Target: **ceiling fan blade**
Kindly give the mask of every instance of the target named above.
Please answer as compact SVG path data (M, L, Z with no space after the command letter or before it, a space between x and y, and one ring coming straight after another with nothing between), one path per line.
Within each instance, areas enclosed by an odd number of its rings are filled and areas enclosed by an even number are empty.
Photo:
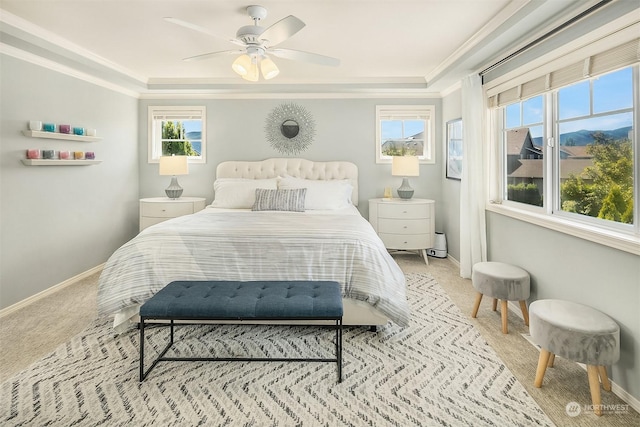
M185 61L193 61L204 60L209 59L216 56L231 55L236 54L238 55L243 54L247 51L243 50L230 50L226 51L220 51L207 53L194 56L182 59Z
M303 51L288 49L283 49L280 48L276 49L269 49L268 52L273 55L280 58L288 59L312 63L320 65L331 66L337 66L340 64L340 60L336 58Z
M190 29L199 32L206 34L210 36L230 42L242 46L246 46L243 42L234 38L230 39L216 34L205 28L192 23L175 18L171 17L164 17L163 19L168 22Z
M262 32L260 39L269 41L268 46L274 46L284 41L292 36L305 27L306 24L298 18L292 15L289 15L272 25Z

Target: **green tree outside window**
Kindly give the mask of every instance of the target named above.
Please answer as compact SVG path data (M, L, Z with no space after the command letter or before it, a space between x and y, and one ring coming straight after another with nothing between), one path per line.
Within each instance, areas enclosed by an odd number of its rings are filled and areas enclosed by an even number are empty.
M162 156L178 155L197 156L198 154L193 148L190 142L185 138L183 124L179 121L175 122L171 121L163 122L162 131Z

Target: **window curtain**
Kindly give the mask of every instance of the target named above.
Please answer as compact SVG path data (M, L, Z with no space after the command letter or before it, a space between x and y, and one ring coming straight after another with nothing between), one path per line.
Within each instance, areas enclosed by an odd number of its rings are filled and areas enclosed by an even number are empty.
M472 74L463 79L462 84L463 155L462 166L462 175L460 197L460 275L464 278L470 278L473 265L478 262L487 261L486 238L485 205L487 199L486 194L485 152L486 112L486 98L483 93L481 77L477 74Z

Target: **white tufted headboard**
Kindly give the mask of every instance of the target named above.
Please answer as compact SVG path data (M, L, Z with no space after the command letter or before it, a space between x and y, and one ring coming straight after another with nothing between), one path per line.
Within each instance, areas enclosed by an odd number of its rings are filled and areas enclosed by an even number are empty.
M343 161L315 162L309 160L297 158L272 158L259 161L228 161L220 163L216 168L216 178L235 178L258 179L273 178L286 175L304 179L323 180L349 179L353 186L352 201L354 205L358 206L358 169L355 164Z

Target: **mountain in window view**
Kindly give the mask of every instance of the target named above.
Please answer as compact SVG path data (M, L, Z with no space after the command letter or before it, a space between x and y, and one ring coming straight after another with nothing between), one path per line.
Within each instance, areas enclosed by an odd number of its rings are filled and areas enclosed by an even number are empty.
M602 133L605 137L607 139L617 140L629 138L633 126L629 126L611 130L599 130L595 131L587 130L582 130L560 134L560 144L562 145L585 146L593 143L594 140L592 135L597 132ZM542 137L533 138L533 145L542 146Z
M201 148L202 141L201 140L201 131L191 131L185 133L185 138L191 142L192 147L198 154L199 155L202 153Z

